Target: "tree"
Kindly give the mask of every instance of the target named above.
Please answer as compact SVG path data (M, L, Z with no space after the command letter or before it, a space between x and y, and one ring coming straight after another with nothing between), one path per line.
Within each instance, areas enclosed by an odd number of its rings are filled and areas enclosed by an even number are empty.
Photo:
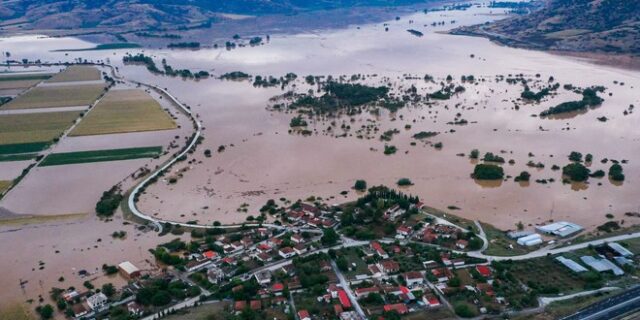
M102 286L101 291L103 293L108 297L110 297L114 295L115 293L115 289L112 283L107 283Z
M367 184L365 180L356 180L355 184L354 185L354 189L360 191L365 191L367 188Z
M454 310L457 315L464 318L471 318L476 316L476 312L473 310L471 306L466 303L462 302L461 302L454 304Z
M412 181L408 178L402 178L398 180L397 183L398 186L409 186L413 185Z
M54 311L53 307L49 304L44 305L46 306L39 306L36 308L36 312L40 315L42 319L48 319L52 318Z
M325 228L327 229L323 229L323 235L321 238L321 243L326 246L328 246L336 244L340 237L337 233L333 228Z
M623 173L623 169L621 165L616 163L610 167L609 172L609 176L612 180L617 181L624 181L625 177Z
M568 177L573 181L580 182L585 181L589 178L590 170L580 163L575 162L567 165L563 167L562 171L564 175Z
M572 151L569 156L569 160L571 161L578 162L582 162L582 154L580 152Z
M498 180L502 179L504 175L504 171L502 167L496 165L490 164L477 164L474 169L472 176L474 179L481 180Z
M160 291L156 293L155 293L151 299L151 303L155 306L162 306L166 305L171 302L171 297L169 293L165 291Z
M469 157L469 158L474 159L478 159L479 157L479 151L478 149L474 149L470 152Z
M530 179L530 174L526 171L522 171L519 176L516 176L514 180L514 181L518 182L522 181L523 182L528 182Z
M347 259L343 256L341 256L336 259L336 264L339 270L344 272L348 271L349 265Z

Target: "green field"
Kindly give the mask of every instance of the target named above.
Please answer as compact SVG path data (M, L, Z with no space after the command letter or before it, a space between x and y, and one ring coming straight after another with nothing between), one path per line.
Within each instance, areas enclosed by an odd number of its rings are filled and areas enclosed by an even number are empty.
M127 148L123 149L115 149L103 150L60 153L49 154L40 164L40 166L49 166L73 164L110 161L126 160L144 158L152 158L162 154L162 146L155 146L153 147Z
M0 151L0 162L19 161L31 160L37 157L37 153L30 153L10 154L2 154Z
M6 104L2 106L2 109L21 109L44 108L76 106L87 106L92 104L105 90L105 84L97 84L93 85L61 86L54 86L46 87L40 86L28 91Z
M11 81L33 80L45 80L51 77L52 75L53 74L43 73L39 73L37 74L10 74L6 75L4 74L0 74L0 82Z
M4 115L0 115L0 154L26 153L39 151L45 148L53 140L61 135L79 116L81 112L75 111L59 112Z
M79 136L134 132L174 129L176 125L172 118L163 110L159 103L145 92L141 90L117 90L109 91L93 109L84 118L70 134L70 136Z
M48 82L59 82L82 81L93 81L102 79L100 70L95 67L91 66L86 66L74 65L68 67L59 73L53 76Z

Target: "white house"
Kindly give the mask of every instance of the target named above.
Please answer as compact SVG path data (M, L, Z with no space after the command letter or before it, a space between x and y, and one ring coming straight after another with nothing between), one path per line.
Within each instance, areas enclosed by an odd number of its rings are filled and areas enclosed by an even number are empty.
M87 298L87 303L91 310L96 311L102 310L107 304L108 299L106 295L104 293L100 292L100 293L95 294Z

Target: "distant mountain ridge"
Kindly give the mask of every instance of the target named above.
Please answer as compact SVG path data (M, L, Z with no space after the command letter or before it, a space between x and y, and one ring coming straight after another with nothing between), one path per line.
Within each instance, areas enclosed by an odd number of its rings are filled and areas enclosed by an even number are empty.
M495 40L509 45L565 51L628 54L640 55L640 1L636 0L547 0L544 8L526 15L498 21L490 25L476 26L472 28L460 28L454 33L470 33L486 36Z
M303 0L105 0L21 0L19 1L0 1L0 27L7 28L11 26L26 30L45 29L109 28L113 27L146 29L147 28L162 28L214 22L225 13L247 15L288 14L307 11L365 6L395 6L429 2L425 0L323 0L319 1Z

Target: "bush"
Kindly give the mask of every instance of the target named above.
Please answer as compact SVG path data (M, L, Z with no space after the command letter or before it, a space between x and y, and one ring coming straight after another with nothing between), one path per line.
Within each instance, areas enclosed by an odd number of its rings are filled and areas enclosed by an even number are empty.
M356 180L355 184L354 185L354 189L360 191L365 191L367 188L367 184L365 180Z
M514 180L514 181L518 182L522 181L525 182L530 180L530 174L526 171L524 171L519 174L521 175L516 176Z
M413 185L412 181L408 178L402 178L398 180L397 183L398 186L409 186Z
M490 164L477 164L474 169L472 176L474 179L481 180L501 180L504 176L504 171L502 167L496 165Z
M457 315L464 318L471 318L477 316L477 311L473 310L471 306L466 303L463 302L459 302L454 305L454 310L456 314Z

